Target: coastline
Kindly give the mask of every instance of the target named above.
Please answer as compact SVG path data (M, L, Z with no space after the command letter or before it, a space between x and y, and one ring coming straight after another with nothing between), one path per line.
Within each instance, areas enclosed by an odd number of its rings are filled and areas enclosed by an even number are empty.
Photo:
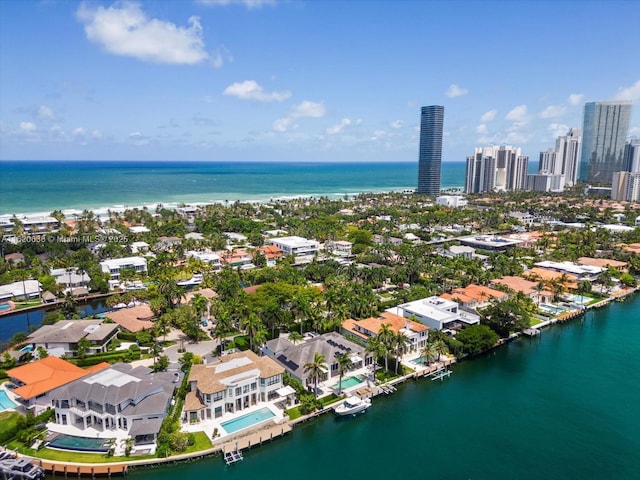
M15 452L21 457L30 459L33 463L42 467L49 473L56 474L96 475L103 474L113 475L122 474L126 475L130 469L149 468L160 465L169 465L192 461L197 459L222 455L231 446L241 449L253 449L283 437L294 430L296 425L305 423L321 416L333 410L332 404L293 420L287 420L280 424L274 424L251 429L220 439L219 444L214 441L212 447L205 450L163 458L154 457L152 459L88 463L52 461ZM584 317L590 310L600 309L615 301L625 300L640 291L640 287L629 288L591 305L587 306L577 314L569 316L547 323L545 327L557 324L565 324ZM415 371L400 377L392 379L373 390L372 396L385 395L391 392L385 386L393 387L411 380L427 379L434 367L426 371ZM476 356L460 359L466 363L487 355L492 351L510 343L520 335L502 340L491 349ZM442 362L446 368L456 361Z

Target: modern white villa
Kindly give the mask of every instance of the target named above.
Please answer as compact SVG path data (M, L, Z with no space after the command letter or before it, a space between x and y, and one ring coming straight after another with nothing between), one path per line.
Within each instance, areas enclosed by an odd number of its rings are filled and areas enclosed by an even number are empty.
M406 318L414 318L421 323L433 329L442 330L453 330L468 325L476 324L480 322L480 316L462 310L457 302L451 300L447 300L438 296L433 296L422 299L400 305L386 310Z
M268 241L279 248L280 248L285 256L303 257L308 256L314 256L319 250L319 243L314 240L310 240L297 236L290 236L286 237L273 238Z
M106 259L99 263L103 272L110 274L112 280L119 280L121 269L132 269L137 273L147 273L147 260L143 257L135 257L129 257L113 259Z
M261 357L250 351L245 351L222 356L217 363L193 365L188 379L190 390L187 394L183 411L183 421L190 423L219 418L226 414L232 414L249 409L259 404L275 400L280 397L277 391L283 387L283 376L285 369L269 357Z

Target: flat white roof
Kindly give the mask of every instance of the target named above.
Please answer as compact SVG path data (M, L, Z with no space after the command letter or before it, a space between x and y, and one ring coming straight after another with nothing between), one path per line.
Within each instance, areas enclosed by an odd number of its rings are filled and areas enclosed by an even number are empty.
M290 248L302 247L311 246L317 246L318 242L314 240L309 240L305 238L297 236L289 236L287 237L282 237L276 238L269 240L273 243L284 245Z
M106 259L99 263L109 268L116 267L120 267L124 265L145 265L146 267L147 262L144 257L124 257L126 258L110 259Z
M546 261L542 261L534 264L539 267L566 271L566 272L578 275L587 274L598 274L605 270L604 268L592 266L584 265L580 265L567 261L560 262Z
M139 382L140 379L126 373L114 369L108 368L88 377L84 380L86 383L93 384L95 383L107 386L113 386L120 387L131 382Z

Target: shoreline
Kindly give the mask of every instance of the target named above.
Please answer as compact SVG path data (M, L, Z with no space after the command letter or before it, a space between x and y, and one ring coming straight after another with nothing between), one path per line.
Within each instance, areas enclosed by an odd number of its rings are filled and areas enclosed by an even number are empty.
M191 461L197 459L222 455L229 445L244 445L243 449L250 449L258 447L265 443L269 443L293 431L296 425L305 423L331 411L334 403L308 414L292 420L286 420L280 423L249 430L220 440L219 444L215 444L209 449L163 458L156 457L151 459L137 460L131 460L120 462L85 463L53 461L16 452L19 457L27 458L35 464L43 467L48 472L54 474L58 473L82 475L117 474L126 475L130 469L143 468L152 468L157 465L168 465ZM584 317L590 310L600 309L615 301L624 301L640 291L640 286L633 288L629 288L591 305L587 306L580 312L563 318L557 318L552 322L546 323L544 327L557 324L565 324L569 321ZM429 377L433 370L433 366L428 369L415 371L371 388L371 397L395 392L395 386L404 383L409 380L417 380ZM518 334L501 340L493 347L487 351L469 358L465 357L459 361L471 361L522 336ZM446 368L457 361L456 359L441 362L440 368ZM269 437L262 438L259 432L265 432ZM260 441L252 443L251 438L255 439L257 434ZM387 387L393 387L394 391L389 391Z

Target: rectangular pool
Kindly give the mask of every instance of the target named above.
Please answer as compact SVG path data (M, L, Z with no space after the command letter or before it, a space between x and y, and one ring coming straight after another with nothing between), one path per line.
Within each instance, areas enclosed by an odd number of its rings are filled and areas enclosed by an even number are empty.
M85 452L106 453L108 450L108 439L95 438L79 437L64 434L60 434L47 443L47 447L60 449Z
M539 304L539 309L547 313L549 313L553 315L557 315L566 311L566 309L562 307L549 304Z
M15 403L9 398L7 394L4 390L0 390L0 411L2 411L10 409L15 409L16 407L16 403Z
M221 423L221 427L229 434L259 424L276 416L268 407L264 407L258 410L241 416L232 420Z
M355 386L360 384L363 383L363 380L356 376L352 376L342 380L341 384L341 388L344 390ZM340 387L340 383L339 381L337 385L336 383L335 389L339 389Z

